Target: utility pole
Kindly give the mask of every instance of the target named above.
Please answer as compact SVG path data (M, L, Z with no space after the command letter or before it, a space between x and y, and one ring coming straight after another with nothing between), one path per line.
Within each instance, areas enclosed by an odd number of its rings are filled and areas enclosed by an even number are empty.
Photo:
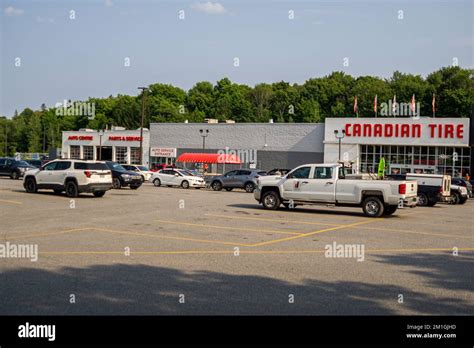
M140 145L139 164L142 165L143 163L143 157L142 159L143 153L143 127L144 121L145 101L145 92L147 89L147 87L138 87L138 89L142 90L141 112L140 134Z

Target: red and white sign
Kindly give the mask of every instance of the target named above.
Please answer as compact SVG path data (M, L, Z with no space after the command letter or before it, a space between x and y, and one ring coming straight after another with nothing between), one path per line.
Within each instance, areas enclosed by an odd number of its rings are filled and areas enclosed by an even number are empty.
M138 141L138 143L141 139L141 137L139 136L122 136L110 135L108 138L109 141L122 141L131 142Z
M75 141L91 141L93 140L93 136L91 135L70 135L69 137L68 135L68 140Z
M376 145L380 144L395 145L429 145L433 146L440 145L460 146L469 144L469 119L465 118L436 118L423 117L419 118L326 118L325 123L325 142L338 142L334 135L334 130L345 131L345 136L342 142L352 144L372 144Z
M177 154L177 149L175 148L167 148L154 147L150 148L150 156L153 157L167 157L176 158Z

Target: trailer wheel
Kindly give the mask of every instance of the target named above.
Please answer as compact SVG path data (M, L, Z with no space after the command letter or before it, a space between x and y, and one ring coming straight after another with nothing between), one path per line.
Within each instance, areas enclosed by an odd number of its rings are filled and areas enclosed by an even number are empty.
M366 198L365 198L362 204L362 208L365 216L370 217L381 217L384 212L384 205L381 200L381 199L375 196L370 196Z

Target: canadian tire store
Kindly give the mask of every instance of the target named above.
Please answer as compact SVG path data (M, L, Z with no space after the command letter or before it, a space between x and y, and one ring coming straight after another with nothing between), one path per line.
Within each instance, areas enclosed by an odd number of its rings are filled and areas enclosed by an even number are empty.
M384 157L387 167L387 172L394 174L411 172L412 173L443 173L456 176L464 176L468 173L472 175L471 160L472 156L469 135L469 118L438 118L422 117L420 118L327 118L325 126L324 151L324 158L326 163L333 163L340 160L353 162L353 170L364 173L376 172L380 158Z

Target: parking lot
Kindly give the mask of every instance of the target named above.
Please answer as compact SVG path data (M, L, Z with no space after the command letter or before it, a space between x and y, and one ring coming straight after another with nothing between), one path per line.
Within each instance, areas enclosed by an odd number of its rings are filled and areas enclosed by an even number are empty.
M433 208L399 209L393 216L376 219L364 217L360 208L310 207L273 211L263 210L250 194L237 190L231 192L160 187L146 183L138 190L123 189L109 191L102 199L85 194L73 200L46 191L38 194L26 194L21 182L0 177L1 243L38 244L39 260L0 258L0 314L158 314L162 315L199 314L257 314L346 315L431 314L472 314L474 310L474 231L472 223L474 198L463 205L438 204ZM363 257L328 257L325 247L332 244L364 246Z

